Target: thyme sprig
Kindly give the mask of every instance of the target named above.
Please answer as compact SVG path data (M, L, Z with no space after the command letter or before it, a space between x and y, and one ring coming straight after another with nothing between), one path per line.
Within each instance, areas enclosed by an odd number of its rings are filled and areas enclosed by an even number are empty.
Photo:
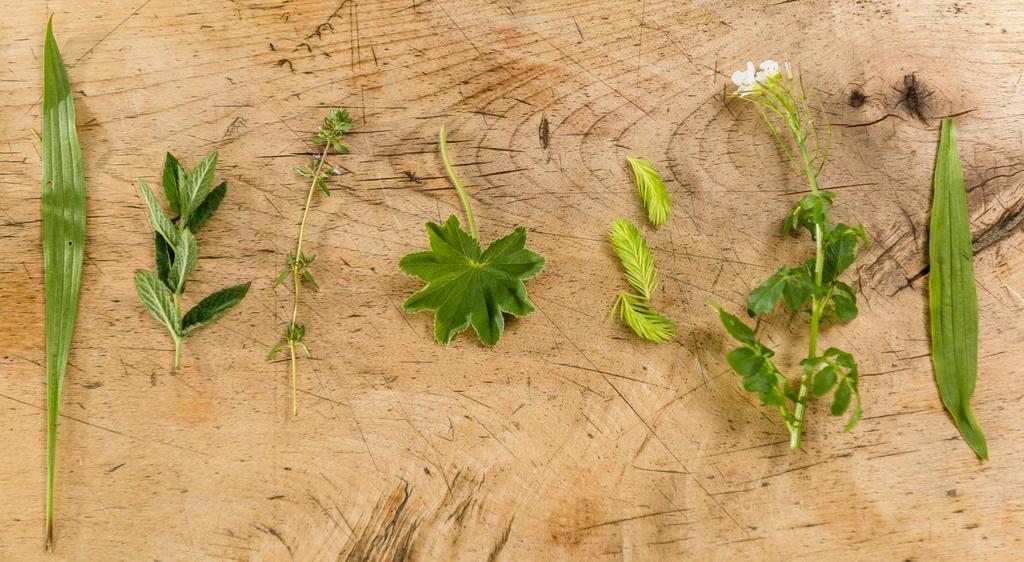
M291 320L285 327L284 334L281 341L270 349L266 360L271 361L281 352L288 349L291 367L293 415L297 415L297 356L299 351L308 358L311 354L304 341L305 333L305 326L299 322L301 287L304 281L314 290L319 291L319 285L309 267L315 262L316 256L308 256L303 253L303 247L306 229L314 195L318 189L330 197L330 192L327 186L327 179L329 172L325 168L325 160L332 150L337 154L348 154L348 150L341 142L344 134L350 131L352 126L348 110L340 109L331 112L323 121L316 136L311 140L323 149L304 166L293 168L294 173L300 177L309 179L310 183L300 224L295 251L289 253L286 268L279 274L274 283L275 288L291 277L293 294Z

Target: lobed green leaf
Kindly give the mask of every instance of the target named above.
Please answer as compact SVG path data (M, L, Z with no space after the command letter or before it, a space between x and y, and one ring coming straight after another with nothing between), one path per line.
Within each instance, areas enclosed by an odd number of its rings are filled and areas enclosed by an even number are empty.
M544 258L525 248L526 230L520 226L508 235L493 242L482 252L478 241L462 229L457 218L452 214L444 224L426 223L431 250L407 255L398 264L403 272L426 281L427 285L405 301L403 308L408 314L431 309L435 311L434 328L437 341L446 344L457 334L472 325L483 345L495 345L503 332L505 311L519 317L531 314L534 308L528 297L523 281L537 274L544 267Z

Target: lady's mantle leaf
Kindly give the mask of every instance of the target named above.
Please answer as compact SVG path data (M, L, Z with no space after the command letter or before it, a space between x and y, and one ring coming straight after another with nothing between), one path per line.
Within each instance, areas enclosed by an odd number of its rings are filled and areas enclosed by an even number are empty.
M439 342L447 344L454 336L472 324L483 345L494 345L499 340L504 328L503 311L518 316L527 316L535 310L528 298L523 280L533 277L543 268L544 259L535 253L525 249L526 230L519 226L511 234L493 242L483 253L478 241L461 229L459 221L455 216L450 216L444 225L433 223L426 223L431 251L408 254L399 262L401 271L427 281L427 285L404 302L405 311L411 313L435 309L435 336Z

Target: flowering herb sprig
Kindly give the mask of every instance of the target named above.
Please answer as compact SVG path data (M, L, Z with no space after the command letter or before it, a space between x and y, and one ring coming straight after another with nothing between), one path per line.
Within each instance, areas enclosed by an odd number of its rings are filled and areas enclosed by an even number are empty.
M286 268L279 274L274 283L275 287L285 282L290 277L292 281L293 297L291 320L285 327L284 334L280 342L271 348L267 356L268 361L272 360L281 352L287 349L289 353L292 379L293 415L297 415L297 351L301 351L307 358L312 355L304 342L305 326L299 322L299 312L301 287L304 280L314 290L319 290L318 283L309 268L315 261L315 256L308 256L303 253L303 246L305 231L314 195L317 189L330 196L326 181L330 171L325 166L326 158L332 150L337 154L348 154L348 149L340 143L344 135L352 129L351 118L346 109L339 109L331 112L323 121L313 142L323 148L305 166L293 168L296 175L311 180L300 225L295 251L289 253Z
M756 70L752 62L731 77L737 88L732 96L755 106L766 122L773 137L792 165L806 177L811 192L800 200L784 220L782 234L795 234L801 229L807 230L815 244L815 257L796 267L783 266L748 295L747 312L752 318L770 312L780 297L788 308L809 315L809 339L807 357L800 362L803 373L795 386L772 362L774 352L758 340L753 330L734 316L714 305L727 332L741 345L727 355L728 364L742 377L742 384L747 391L757 393L764 404L778 407L791 436L791 448L800 448L809 396L820 397L832 393L831 415L842 416L855 398L855 407L844 430L851 430L859 420L861 412L857 366L851 354L834 347L818 352L820 327L824 321L851 321L857 314L855 290L837 278L854 262L859 249L868 243L862 225L832 224L830 214L834 194L819 188L818 177L827 161L831 136L826 114L809 100L801 77L795 76L788 63L782 66L767 59Z

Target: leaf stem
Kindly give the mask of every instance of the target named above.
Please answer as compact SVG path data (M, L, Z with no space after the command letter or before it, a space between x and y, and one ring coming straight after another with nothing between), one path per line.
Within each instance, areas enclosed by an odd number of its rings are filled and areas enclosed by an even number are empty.
M48 450L47 461L46 507L45 518L46 526L46 550L52 552L54 544L54 490L57 420L57 409L50 407L48 411L49 422L47 436L47 450Z
M457 191L466 213L467 221L470 232L473 238L479 239L479 237L476 225L469 198L449 159L446 146L446 125L442 124L439 135L440 150L443 162L450 179Z
M292 377L292 388L293 410L293 416L297 416L297 363L295 345L295 340L289 339L288 343L290 354L290 358Z
M175 352L175 358L174 367L175 371L180 369L182 347L183 339L180 334L174 334ZM180 311L180 293L176 291L173 295L176 316L180 325L181 312Z
M824 232L821 224L815 224L815 260L814 281L816 290L811 302L811 316L809 330L808 357L817 357L817 343L822 313L827 297L823 299L818 296L822 284L824 261L824 254L823 241ZM801 378L797 402L794 412L794 420L790 428L791 438L790 444L792 449L799 449L802 441L802 432L805 414L809 397L811 374L810 370L805 370ZM805 141L801 140L799 144L805 172L813 194L819 193L816 174L812 160L809 155Z

